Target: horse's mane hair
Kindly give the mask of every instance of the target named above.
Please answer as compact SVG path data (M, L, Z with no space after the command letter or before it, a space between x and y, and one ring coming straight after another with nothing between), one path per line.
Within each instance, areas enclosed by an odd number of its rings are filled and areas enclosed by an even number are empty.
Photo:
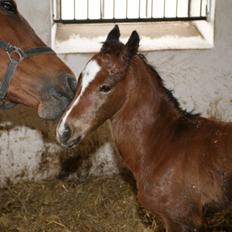
M137 54L139 58L143 59L142 60L151 71L158 80L159 81L161 86L169 101L173 103L175 108L185 117L188 118L194 118L200 115L201 114L190 112L189 112L181 108L179 101L175 98L173 94L173 90L170 90L166 88L163 82L163 80L155 69L151 64L149 64L146 58L143 54Z

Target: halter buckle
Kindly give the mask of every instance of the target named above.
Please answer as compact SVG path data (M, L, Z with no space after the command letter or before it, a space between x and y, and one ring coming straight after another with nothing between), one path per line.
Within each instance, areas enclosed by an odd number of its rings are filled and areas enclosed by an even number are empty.
M11 62L14 61L18 63L20 63L24 58L24 52L22 51L23 50L15 46L11 46L10 49L6 50L7 56L8 54L9 59Z

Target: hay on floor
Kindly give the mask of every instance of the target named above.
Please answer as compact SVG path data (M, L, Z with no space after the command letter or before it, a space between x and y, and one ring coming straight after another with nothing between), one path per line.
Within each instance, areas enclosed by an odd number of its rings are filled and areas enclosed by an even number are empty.
M84 232L164 232L162 225L156 218L151 216L143 209L139 205L136 199L135 188L130 182L121 176L115 176L111 178L101 177L103 178L89 178L85 183L76 183L73 181L63 181L57 180L39 183L22 183L14 185L10 185L0 190L0 232ZM210 220L211 231L232 231L231 216L223 217L220 214Z

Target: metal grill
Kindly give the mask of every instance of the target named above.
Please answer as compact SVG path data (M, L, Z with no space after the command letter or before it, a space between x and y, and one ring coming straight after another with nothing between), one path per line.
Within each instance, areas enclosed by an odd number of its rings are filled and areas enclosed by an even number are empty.
M203 20L207 20L207 16L209 15L210 4L211 0L54 0L54 22L61 23L106 23L129 22L146 22L169 21L180 21Z

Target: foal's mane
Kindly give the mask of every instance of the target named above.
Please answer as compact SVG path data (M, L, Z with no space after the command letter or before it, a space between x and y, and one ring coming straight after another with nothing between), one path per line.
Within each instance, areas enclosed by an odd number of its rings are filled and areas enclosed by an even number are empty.
M140 59L141 59L151 72L154 76L159 82L161 87L168 99L181 114L182 115L186 118L194 118L200 115L192 112L189 112L181 108L180 104L176 98L175 98L173 94L173 90L170 90L166 88L163 82L163 80L153 66L149 64L146 58L143 54L137 54Z

